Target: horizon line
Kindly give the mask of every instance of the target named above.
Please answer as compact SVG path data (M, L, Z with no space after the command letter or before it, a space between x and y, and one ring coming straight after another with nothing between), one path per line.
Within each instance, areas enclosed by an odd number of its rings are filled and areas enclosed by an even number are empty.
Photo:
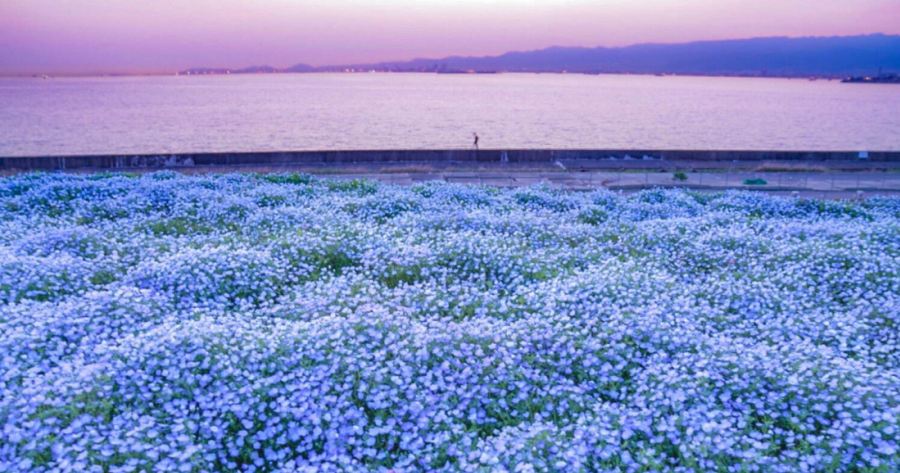
M540 48L521 50L509 50L499 54L473 55L449 55L438 58L418 57L403 59L384 60L364 63L315 65L300 61L283 67L279 67L263 64L236 67L230 66L191 66L187 68L175 68L127 71L127 72L110 70L102 71L65 72L48 70L13 73L0 72L0 78L17 78L47 76L58 77L128 77L177 75L181 72L198 69L216 69L232 71L238 71L251 68L272 68L278 73L318 73L343 72L332 70L302 71L287 71L287 69L298 66L309 66L315 69L336 68L355 68L416 61L438 61L450 59L498 58L508 54L537 52L553 49L606 49L613 50L652 45L685 45L703 43L745 41L767 39L815 39L890 36L900 37L900 34L892 34L881 32L850 35L805 35L801 36L781 35L757 36L723 39L683 41L677 42L641 42L620 46L566 46L554 44ZM629 74L627 71L618 74Z

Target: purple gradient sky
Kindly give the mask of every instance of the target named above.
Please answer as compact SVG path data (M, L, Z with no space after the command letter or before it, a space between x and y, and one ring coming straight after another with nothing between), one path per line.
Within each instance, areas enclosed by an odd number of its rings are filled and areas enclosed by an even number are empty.
M646 42L673 42L765 36L851 35L878 32L900 35L900 0L354 0L0 0L0 74L122 72L165 72L194 66L235 67L262 64L285 67L301 62L317 65L343 64L453 55L491 55L513 50L537 49L549 46L618 46Z

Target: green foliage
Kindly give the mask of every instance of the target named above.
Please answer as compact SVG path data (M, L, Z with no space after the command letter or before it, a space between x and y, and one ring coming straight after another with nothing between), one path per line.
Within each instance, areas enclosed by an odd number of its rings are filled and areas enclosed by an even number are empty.
M579 222L591 225L598 225L609 220L609 214L605 210L598 208L589 208L579 212L577 219Z
M377 190L379 185L377 182L365 179L353 179L351 180L330 180L326 181L326 186L330 191L353 192L362 196L374 194Z
M164 236L181 236L195 234L209 234L213 229L204 222L194 219L186 217L174 217L172 218L162 218L142 224L137 230L142 232L149 230L155 237Z
M265 174L258 176L262 180L277 184L287 184L304 185L311 184L316 178L309 174L303 173L279 173L277 174Z

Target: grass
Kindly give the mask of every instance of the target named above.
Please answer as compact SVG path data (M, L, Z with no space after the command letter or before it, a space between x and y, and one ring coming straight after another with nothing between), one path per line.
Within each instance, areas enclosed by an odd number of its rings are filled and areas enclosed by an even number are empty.
M801 163L797 164L779 163L763 163L754 169L755 172L815 172L820 173L827 172L830 170L834 170L822 165Z

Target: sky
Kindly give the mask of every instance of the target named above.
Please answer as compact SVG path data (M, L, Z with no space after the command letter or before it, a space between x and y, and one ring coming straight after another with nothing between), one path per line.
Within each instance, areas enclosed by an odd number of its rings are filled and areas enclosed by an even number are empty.
M321 66L465 55L481 56L556 46L621 46L649 42L677 42L769 36L825 36L881 33L900 34L900 0L381 0L0 0L0 74L60 73L164 73L192 67L240 67L265 64L283 68L299 63Z

